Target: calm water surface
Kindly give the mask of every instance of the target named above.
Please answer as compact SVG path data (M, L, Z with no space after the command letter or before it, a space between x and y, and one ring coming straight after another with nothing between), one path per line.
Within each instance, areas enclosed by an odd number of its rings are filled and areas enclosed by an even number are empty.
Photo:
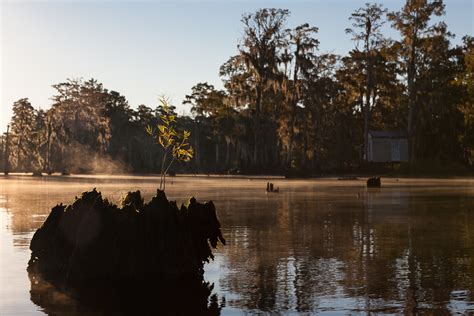
M177 178L172 178L167 188L169 198L181 201L194 194L200 200L213 199L228 245L217 249L215 261L206 266L205 280L212 282L223 315L263 312L285 314L351 314L386 313L390 314L432 312L443 314L474 313L474 180L411 180L383 179L383 189L365 189L365 181L314 180L310 181L272 180L281 189L279 194L265 194L266 179ZM0 315L45 314L88 314L77 302L58 292L42 298L40 303L31 297L32 286L43 286L40 280L29 278L26 269L30 254L29 243L33 233L42 223L53 205L62 202L70 203L75 195L95 187L111 200L117 202L124 191L140 189L148 199L155 193L158 179L149 177L45 177L36 180L31 177L0 177Z

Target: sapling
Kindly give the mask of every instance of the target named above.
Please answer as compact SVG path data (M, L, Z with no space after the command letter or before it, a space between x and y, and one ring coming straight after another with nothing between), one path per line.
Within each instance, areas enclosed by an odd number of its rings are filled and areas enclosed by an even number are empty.
M160 114L160 121L162 122L157 124L156 129L149 125L147 126L146 131L149 135L153 137L158 144L160 144L163 149L163 156L161 164L160 185L160 190L165 190L166 180L166 175L172 165L176 161L182 161L186 162L190 161L193 156L193 148L190 146L188 141L190 136L190 132L186 130L179 132L176 128L177 120L177 115L173 113L167 99L161 96L160 100L160 104L162 108L162 114Z

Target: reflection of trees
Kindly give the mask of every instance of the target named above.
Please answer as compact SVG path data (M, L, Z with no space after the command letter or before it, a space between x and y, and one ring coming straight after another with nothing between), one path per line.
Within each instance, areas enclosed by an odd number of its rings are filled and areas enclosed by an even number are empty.
M78 183L68 183L59 179L58 182L52 183L45 181L28 178L18 177L15 181L13 185L6 184L1 192L5 197L4 207L8 213L12 214L11 219L11 223L9 228L13 233L15 237L20 237L33 232L40 227L53 206L62 202L68 203L73 201L74 196L90 188L90 185ZM29 238L27 241L29 245Z
M450 303L456 290L469 290L473 288L474 262L472 258L472 232L474 219L469 212L474 207L474 201L466 193L439 192L423 196L420 192L410 189L388 188L379 191L373 190L364 192L357 199L357 191L352 189L348 192L334 191L334 195L325 196L316 192L283 192L267 201L250 201L243 205L246 216L223 212L227 215L225 226L232 227L226 236L232 246L224 249L223 255L227 262L229 274L221 277L221 286L228 291L239 295L230 304L250 309L273 310L292 310L304 312L326 309L328 303L342 304L341 308L410 313L434 309L446 313L452 311ZM472 293L460 298L472 301ZM351 301L343 301L344 295L355 299Z
M415 303L428 302L435 305L439 308L449 312L447 304L451 299L452 290L467 289L472 289L472 282L473 268L470 250L473 241L465 232L467 227L472 226L473 221L468 219L469 211L474 204L471 198L459 196L451 197L448 201L444 195L433 196L410 197L409 201L411 208L416 207L417 213L410 216L411 221L408 227L409 247L407 253L409 284L407 294L407 301L411 302L414 306L407 306L407 312L414 312L420 309ZM461 220L461 218L467 219L467 221Z
M29 246L30 234L40 227L50 212L52 207L59 203L68 204L73 202L75 196L79 196L83 192L95 187L101 188L104 195L114 202L118 202L122 193L140 188L146 192L145 198L152 196L156 191L156 180L152 179L146 180L134 180L141 182L128 181L123 184L116 180L104 178L93 178L89 179L85 178L63 177L45 177L41 178L25 177L13 177L5 182L0 183L0 207L5 207L7 213L11 214L11 223L8 229L12 231L15 237L28 237L26 241ZM1 198L2 194L5 200L2 204Z

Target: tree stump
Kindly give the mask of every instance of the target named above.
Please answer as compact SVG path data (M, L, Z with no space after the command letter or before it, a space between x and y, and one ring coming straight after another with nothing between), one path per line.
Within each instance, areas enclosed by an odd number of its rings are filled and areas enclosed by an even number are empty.
M140 191L130 192L124 197L120 207L102 198L101 193L95 190L85 192L70 205L56 205L44 223L34 234L30 246L32 252L28 269L29 273L38 273L45 279L59 287L76 294L78 298L89 297L95 287L103 290L99 292L118 292L121 296L129 294L135 296L144 289L151 289L157 293L171 293L170 289L180 283L180 290L184 287L195 289L193 293L210 295L209 285L203 281L204 263L214 258L212 250L216 248L219 242L225 244L213 202L199 203L193 198L179 208L174 201L168 201L164 192L159 190L149 203L144 203Z

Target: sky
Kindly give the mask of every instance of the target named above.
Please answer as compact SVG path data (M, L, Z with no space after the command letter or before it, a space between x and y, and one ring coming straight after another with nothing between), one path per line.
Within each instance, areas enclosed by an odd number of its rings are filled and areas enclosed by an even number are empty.
M4 132L12 114L11 110L13 102L26 96L35 108L49 109L54 89L50 86L70 78L98 79L107 89L117 91L126 97L134 109L140 104L156 107L160 95L167 95L177 107L179 113L189 113L189 107L181 104L185 95L190 93L192 86L199 82L207 82L221 88L222 84L218 74L220 65L237 52L237 45L243 34L241 19L242 14L266 7L286 8L291 11L287 26L293 27L306 22L319 28L320 52L347 53L355 45L344 31L350 24L348 18L353 11L362 6L368 0L259 1L196 1L72 1L0 1L0 132ZM448 25L448 29L457 36L452 43L459 43L464 35L474 35L474 0L445 0L446 16L442 18ZM391 11L400 10L404 1L394 0L378 1ZM397 38L399 34L387 24L384 29L385 36Z

